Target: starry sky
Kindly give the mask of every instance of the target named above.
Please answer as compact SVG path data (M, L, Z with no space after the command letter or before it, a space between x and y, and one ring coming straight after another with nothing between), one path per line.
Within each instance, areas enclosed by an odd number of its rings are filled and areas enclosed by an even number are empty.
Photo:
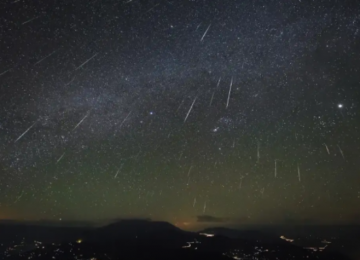
M355 1L257 0L83 0L73 1L51 0L4 0L0 10L0 219L68 221L94 221L121 218L148 218L168 221L179 226L265 224L339 224L357 223L360 215L360 106L360 24L359 7Z

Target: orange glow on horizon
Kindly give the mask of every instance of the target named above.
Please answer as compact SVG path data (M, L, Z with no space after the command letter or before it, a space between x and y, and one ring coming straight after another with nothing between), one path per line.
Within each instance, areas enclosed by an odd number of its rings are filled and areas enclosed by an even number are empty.
M181 229L187 230L191 230L194 229L196 223L191 222L187 221L178 221L172 224Z

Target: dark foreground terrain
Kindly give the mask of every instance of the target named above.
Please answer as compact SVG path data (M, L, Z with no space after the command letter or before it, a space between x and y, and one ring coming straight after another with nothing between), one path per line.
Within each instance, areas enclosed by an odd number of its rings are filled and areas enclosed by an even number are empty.
M14 224L0 225L0 238L1 248L0 259L11 259L15 260L26 259L55 259L59 260L66 259L110 260L115 259L272 259L276 260L305 259L344 260L349 258L331 249L331 246L322 246L310 248L304 248L280 238L276 235L255 231L242 231L217 228L203 231L198 233L186 232L166 222L157 222L138 220L124 220L99 228L81 228L45 227Z

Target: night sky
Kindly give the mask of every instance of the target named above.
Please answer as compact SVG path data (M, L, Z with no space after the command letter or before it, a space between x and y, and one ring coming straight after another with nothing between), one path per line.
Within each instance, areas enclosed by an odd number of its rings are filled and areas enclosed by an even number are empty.
M168 221L183 227L195 227L201 224L217 225L280 224L335 224L358 223L360 214L360 10L356 1L202 0L83 0L73 1L51 0L5 0L0 5L0 219L68 221L95 221L122 218L148 218Z

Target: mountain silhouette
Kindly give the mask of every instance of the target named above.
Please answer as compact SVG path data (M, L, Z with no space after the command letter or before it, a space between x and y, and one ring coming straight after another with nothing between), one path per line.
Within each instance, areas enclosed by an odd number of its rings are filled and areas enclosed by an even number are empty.
M85 232L83 239L86 241L97 243L107 243L117 241L131 240L144 241L142 240L152 241L152 245L161 243L163 244L174 244L177 246L186 244L186 240L187 242L199 235L195 233L184 231L167 222L144 220L134 220L121 220L102 227Z

